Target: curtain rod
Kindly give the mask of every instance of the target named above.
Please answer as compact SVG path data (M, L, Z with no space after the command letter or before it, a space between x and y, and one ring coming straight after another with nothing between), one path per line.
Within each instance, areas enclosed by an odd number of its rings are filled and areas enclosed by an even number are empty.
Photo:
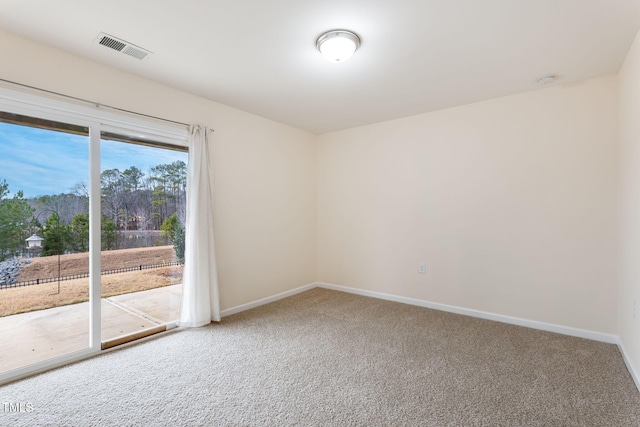
M172 120L128 110L104 104L73 96L64 94L57 92L9 80L0 78L0 81L35 90L75 100L93 105L97 108L106 108L135 115L158 120L170 123L181 125L189 128L190 125L182 122Z

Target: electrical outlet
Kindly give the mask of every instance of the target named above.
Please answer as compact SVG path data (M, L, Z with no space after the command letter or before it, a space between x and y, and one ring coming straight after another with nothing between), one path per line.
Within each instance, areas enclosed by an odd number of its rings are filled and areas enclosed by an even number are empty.
M421 274L425 274L426 272L426 264L424 263L420 263L419 265L418 272Z

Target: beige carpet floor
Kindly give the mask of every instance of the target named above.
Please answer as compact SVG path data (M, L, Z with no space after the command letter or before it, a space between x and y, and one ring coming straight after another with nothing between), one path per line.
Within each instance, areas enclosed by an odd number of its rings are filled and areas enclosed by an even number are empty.
M28 411L15 413L0 409L0 426L431 426L640 426L640 396L616 346L612 345L323 289L315 289L265 306L224 318L221 324L185 330L0 387L0 405L21 403Z

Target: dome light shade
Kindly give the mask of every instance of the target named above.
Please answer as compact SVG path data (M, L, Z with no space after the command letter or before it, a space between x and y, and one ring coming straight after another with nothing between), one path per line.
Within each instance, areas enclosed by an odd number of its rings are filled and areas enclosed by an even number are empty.
M349 59L358 48L360 45L360 38L353 32L345 30L332 30L321 35L317 40L316 45L318 49L327 60L334 63L343 62Z

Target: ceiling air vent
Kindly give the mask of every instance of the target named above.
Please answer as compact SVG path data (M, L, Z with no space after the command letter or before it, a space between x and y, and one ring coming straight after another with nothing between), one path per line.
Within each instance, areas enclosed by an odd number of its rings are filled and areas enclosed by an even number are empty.
M130 56L134 57L141 60L145 58L151 52L134 45L130 43L112 36L105 33L100 33L96 39L97 43Z

